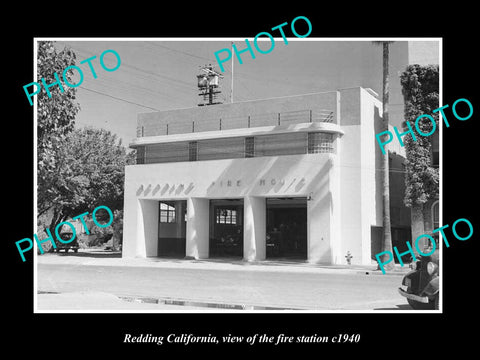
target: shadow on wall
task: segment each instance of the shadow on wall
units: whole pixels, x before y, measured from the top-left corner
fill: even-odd
[[[152,186],[150,183],[144,191],[144,194],[145,196],[149,194],[151,190]]]
[[[179,195],[183,192],[184,195],[188,195],[192,191],[194,187],[193,183],[190,183],[186,189],[184,184],[180,184],[176,187],[175,185],[171,186],[169,184],[165,184],[162,189],[161,184],[156,184],[152,191],[152,184],[148,184],[146,189],[143,184],[139,186],[136,192],[136,196],[146,196],[151,193],[152,196],[156,195],[160,190],[160,195],[165,195],[168,191],[168,194],[172,194]]]
[[[325,153],[325,159],[320,162],[317,157],[310,157],[306,154],[304,160],[309,164],[306,169],[304,161],[299,161],[297,156],[265,157],[254,158],[257,161],[243,161],[240,165],[237,159],[232,160],[215,180],[207,187],[206,196],[212,198],[238,198],[250,194],[256,196],[255,190],[261,185],[261,196],[267,196],[289,197],[298,195],[303,197],[314,196],[325,193],[329,181],[328,176],[333,164],[329,154]],[[188,195],[195,187],[194,183],[173,185],[167,184],[162,185],[149,183],[140,185],[136,191],[136,196],[142,196],[159,194],[163,196],[170,194],[175,196]],[[332,199],[330,192],[322,196],[328,196],[328,201]],[[321,205],[321,201],[316,203],[313,209]],[[313,177],[309,177],[312,173]]]
[[[304,176],[306,170],[298,160],[298,158],[286,156],[278,157],[268,157],[256,158],[257,161],[245,161],[239,166],[238,159],[225,168],[222,172],[210,185],[207,190],[207,197],[216,198],[220,197],[225,198],[236,198],[245,196],[249,194],[255,197],[258,193],[258,187],[261,186],[261,195],[284,197],[299,196],[308,196],[308,189],[312,188],[317,191],[320,184],[324,181],[330,167],[330,160],[326,160],[322,168],[315,172],[315,162],[314,158],[309,159],[307,154],[305,160],[311,163],[311,167],[306,171],[310,174],[316,173],[312,179]],[[244,178],[247,174],[248,179]]]

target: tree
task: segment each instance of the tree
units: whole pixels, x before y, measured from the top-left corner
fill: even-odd
[[[49,227],[52,231],[61,222],[85,212],[91,213],[96,206],[103,205],[108,207],[113,211],[123,208],[124,174],[125,165],[135,163],[134,154],[127,152],[120,139],[105,129],[98,129],[87,127],[80,129],[75,129],[62,140],[58,151],[57,166],[52,176],[54,184],[50,190],[56,201],[52,206],[53,214]]]
[[[387,149],[383,155],[382,164],[382,187],[383,209],[383,236],[382,251],[385,252],[382,256],[381,260],[385,265],[383,266],[387,269],[394,269],[394,261],[388,262],[387,252],[393,253],[392,237],[391,230],[390,205],[389,167],[389,153]],[[382,105],[383,131],[387,131],[389,126],[389,46],[393,41],[375,41],[374,44],[381,45],[383,52],[383,74]],[[386,139],[381,140],[386,142]]]
[[[37,97],[37,209],[39,216],[51,208],[56,203],[57,199],[52,189],[55,185],[55,181],[59,158],[59,149],[65,136],[74,129],[74,119],[80,108],[76,100],[76,88],[65,86],[63,93],[58,85],[54,85],[49,88],[52,97],[49,98],[43,86]],[[55,72],[61,78],[65,68],[75,64],[76,55],[73,51],[65,47],[62,51],[57,52],[52,41],[42,41],[38,43],[37,66],[37,82],[41,84],[43,77],[47,85],[55,82]],[[74,83],[72,71],[70,70],[64,75],[69,82]]]
[[[406,152],[406,174],[405,178],[406,190],[404,201],[405,205],[411,208],[412,242],[419,236],[425,233],[424,224],[424,204],[428,201],[437,197],[439,189],[439,176],[438,169],[432,166],[431,158],[432,136],[425,137],[417,134],[415,142],[412,136],[406,136],[404,141]],[[413,129],[417,117],[424,114],[431,114],[435,121],[436,130],[440,127],[438,113],[432,112],[439,107],[439,71],[438,66],[430,65],[431,66],[410,65],[400,76],[405,105],[404,112],[405,117],[404,130],[407,130],[406,124],[407,120]],[[434,126],[430,120],[423,118],[417,123],[421,132],[426,134],[432,131]],[[419,248],[421,248],[424,244],[419,244]]]

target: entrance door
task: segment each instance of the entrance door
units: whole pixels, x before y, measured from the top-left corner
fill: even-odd
[[[186,210],[186,201],[181,200],[179,201],[159,201],[159,208],[158,255],[160,257],[170,257],[181,258],[185,257],[186,251],[186,224],[185,220]]]
[[[307,207],[306,198],[273,198],[267,200],[266,204],[267,208],[267,213],[266,258],[287,258],[307,260]]]
[[[210,205],[210,257],[243,257],[243,200],[233,200],[211,200]]]

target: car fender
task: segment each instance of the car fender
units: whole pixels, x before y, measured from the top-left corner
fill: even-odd
[[[430,297],[436,295],[439,291],[439,278],[438,276],[434,278],[428,283],[423,292],[426,295]]]
[[[405,274],[402,280],[402,285],[406,286],[407,284],[405,282],[406,279],[410,279],[421,276],[420,275],[420,273],[416,270],[412,270]]]

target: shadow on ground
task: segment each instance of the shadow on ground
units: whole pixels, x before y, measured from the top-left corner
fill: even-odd
[[[100,250],[91,250],[83,252],[81,251],[76,253],[72,252],[59,252],[53,253],[56,255],[62,257],[78,257],[99,258],[119,258],[123,257],[121,251],[111,251],[99,249]]]
[[[376,308],[373,310],[413,310],[411,306],[407,304],[402,304],[398,305],[393,306],[395,307]]]

